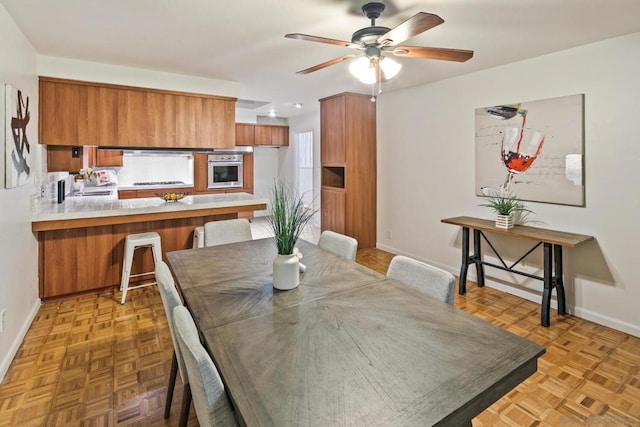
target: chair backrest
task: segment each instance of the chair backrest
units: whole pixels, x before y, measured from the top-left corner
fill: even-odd
[[[204,243],[205,247],[214,246],[230,243],[252,240],[251,230],[249,220],[242,218],[234,219],[209,222],[204,225]]]
[[[190,387],[192,398],[200,426],[232,426],[237,424],[228,398],[218,372],[210,356],[200,342],[196,326],[188,310],[183,306],[174,307],[174,320],[178,341],[182,352],[190,382]]]
[[[182,302],[176,289],[174,280],[168,266],[163,260],[156,264],[155,270],[155,274],[168,323],[171,336],[180,374],[183,384],[188,384],[188,378],[184,363],[177,340],[173,319],[173,309],[178,306],[182,306]]]
[[[342,234],[327,230],[324,230],[321,234],[318,244],[319,247],[335,254],[351,260],[355,261],[358,243],[356,239]]]
[[[451,273],[407,257],[398,255],[393,258],[389,266],[387,273],[387,277],[394,279],[450,305],[454,305],[454,288],[455,278]]]

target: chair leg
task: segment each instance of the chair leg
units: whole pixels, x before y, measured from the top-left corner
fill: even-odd
[[[184,386],[182,406],[181,411],[179,423],[179,427],[186,427],[188,422],[190,407],[192,398],[190,386],[187,382]]]
[[[173,394],[175,386],[178,368],[177,358],[175,350],[174,350],[172,358],[171,370],[167,390],[167,395],[166,400],[164,417],[165,419],[169,418]]]

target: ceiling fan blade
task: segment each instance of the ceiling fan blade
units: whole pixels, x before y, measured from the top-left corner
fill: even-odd
[[[296,74],[307,74],[327,67],[341,62],[345,60],[356,56],[355,54],[347,55],[327,61],[323,63],[316,65],[300,71],[296,72]]]
[[[308,41],[317,42],[339,46],[345,47],[356,48],[361,47],[357,44],[355,44],[350,42],[333,39],[296,33],[285,34],[285,38],[289,38]]]
[[[379,37],[377,41],[382,44],[389,45],[395,45],[419,34],[444,22],[444,20],[437,15],[423,12],[420,12]]]
[[[421,58],[443,60],[461,62],[465,62],[473,57],[474,52],[470,50],[451,49],[443,48],[427,47],[405,46],[395,46],[391,52],[396,56],[414,58]]]

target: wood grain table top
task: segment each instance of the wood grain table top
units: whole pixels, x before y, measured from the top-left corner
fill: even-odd
[[[273,240],[267,239],[195,250],[171,252],[167,257],[188,306],[195,318],[205,343],[219,370],[241,423],[248,426],[401,425],[463,425],[537,370],[537,357],[544,353],[544,348],[501,329],[355,263],[333,255],[307,242],[298,241],[307,269],[298,288],[290,291],[277,291],[272,288],[271,264],[275,251]]]
[[[539,241],[569,247],[575,247],[594,239],[593,236],[566,232],[522,225],[517,225],[510,229],[503,229],[495,226],[495,221],[465,216],[442,219],[441,222],[499,234]]]

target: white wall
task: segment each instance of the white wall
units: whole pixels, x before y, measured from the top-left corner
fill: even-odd
[[[38,74],[42,76],[54,77],[86,81],[171,90],[195,93],[202,93],[222,96],[237,97],[240,89],[240,84],[235,82],[198,77],[108,64],[39,55],[38,60]]]
[[[596,236],[597,240],[582,247],[564,250],[568,309],[581,317],[640,336],[640,275],[636,266],[640,231],[640,202],[636,165],[640,160],[640,145],[637,126],[640,106],[636,98],[640,92],[640,33],[634,34],[402,91],[386,93],[378,100],[378,246],[399,253],[405,253],[438,265],[458,274],[460,266],[460,231],[458,227],[440,223],[441,218],[463,215],[492,218],[492,213],[478,205],[483,202],[474,194],[474,109],[483,106],[542,99],[581,93],[585,93],[585,156],[586,208],[526,202],[542,223],[536,226]],[[491,286],[495,286],[539,302],[541,283],[487,268]],[[520,243],[508,239],[499,241],[501,247],[509,248]],[[539,259],[535,259],[531,270],[540,271]],[[510,285],[514,279],[524,286]]]
[[[18,188],[4,189],[4,185],[0,185],[0,261],[0,271],[2,275],[0,282],[0,310],[5,309],[6,327],[0,335],[0,381],[2,380],[29,326],[39,307],[37,272],[37,242],[31,230],[30,213],[31,194],[35,192],[36,182],[41,170],[41,151],[37,141],[38,107],[38,87],[36,74],[37,62],[36,52],[9,16],[4,7],[0,5],[0,58],[0,76],[2,99],[0,103],[1,119],[4,123],[5,112],[4,99],[4,84],[8,83],[21,90],[29,97],[30,122],[27,128],[32,162],[32,174],[28,183]],[[0,156],[3,162],[5,156]],[[1,177],[0,182],[5,183]]]

